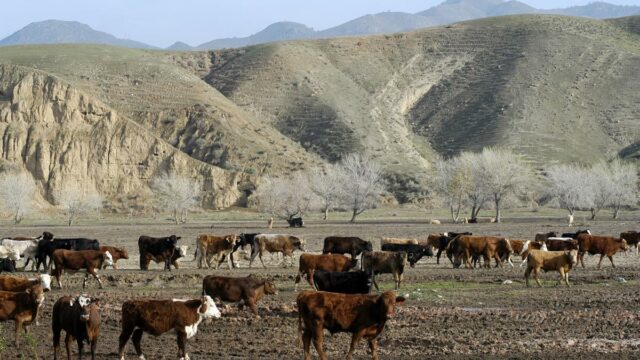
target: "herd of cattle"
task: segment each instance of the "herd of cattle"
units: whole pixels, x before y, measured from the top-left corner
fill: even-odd
[[[539,286],[539,271],[559,271],[561,280],[569,287],[568,272],[580,262],[584,268],[584,254],[600,255],[599,268],[606,255],[614,268],[613,255],[634,245],[637,252],[640,233],[633,231],[622,233],[619,238],[593,235],[588,229],[572,233],[538,233],[532,241],[452,232],[428,235],[426,240],[382,238],[380,251],[374,251],[372,242],[355,237],[330,236],[324,239],[322,254],[307,253],[304,240],[293,235],[263,234],[258,233],[220,236],[202,235],[197,236],[194,258],[198,268],[219,266],[226,261],[230,270],[239,266],[234,256],[244,252],[250,268],[257,257],[266,269],[263,257],[266,253],[283,253],[282,266],[293,266],[295,250],[301,251],[295,289],[304,277],[315,291],[302,291],[296,299],[299,315],[298,328],[305,359],[310,359],[310,345],[312,341],[321,359],[326,358],[323,348],[323,329],[334,332],[351,332],[353,336],[347,359],[351,358],[356,345],[363,337],[368,340],[372,356],[376,358],[377,338],[389,318],[393,316],[395,306],[406,301],[391,290],[378,295],[370,295],[372,285],[379,290],[375,275],[392,273],[396,290],[401,286],[406,263],[413,267],[423,258],[435,256],[438,264],[443,253],[454,267],[491,267],[492,260],[498,268],[507,263],[514,267],[510,257],[518,256],[523,267],[526,263],[525,278],[528,287],[531,272]],[[85,272],[83,289],[90,274],[104,287],[97,271],[110,266],[117,270],[117,260],[129,258],[126,249],[110,246],[101,246],[97,240],[82,238],[58,238],[46,231],[41,236],[8,238],[0,240],[0,271],[14,272],[16,261],[24,260],[23,272],[32,263],[31,270],[39,273],[41,265],[46,273],[30,278],[0,275],[0,321],[14,320],[15,324],[15,342],[18,347],[20,332],[34,322],[38,325],[38,314],[44,302],[44,292],[51,290],[51,274],[62,289],[62,273]],[[172,329],[176,331],[180,359],[188,359],[185,347],[186,340],[194,336],[202,320],[222,316],[213,299],[230,302],[242,302],[257,316],[257,302],[266,295],[277,294],[274,282],[249,275],[245,277],[229,277],[209,275],[203,278],[202,297],[190,300],[161,300],[135,299],[125,301],[122,306],[122,331],[119,338],[119,358],[123,360],[126,343],[131,339],[137,355],[142,358],[141,340],[144,332],[158,336]],[[90,345],[93,360],[100,326],[100,300],[86,295],[63,296],[53,305],[52,324],[55,360],[58,356],[61,330],[66,332],[65,345],[70,360],[70,344],[75,338],[81,358],[85,341]],[[172,235],[167,237],[140,236],[138,242],[140,270],[148,270],[151,261],[164,264],[164,269],[178,268],[178,259],[186,256],[188,246],[178,246],[179,236]]]

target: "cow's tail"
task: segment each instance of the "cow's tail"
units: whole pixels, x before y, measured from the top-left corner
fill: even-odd
[[[196,245],[194,254],[194,258],[190,261],[196,261],[198,257],[198,255],[199,245],[198,247],[196,243]]]
[[[302,346],[303,344],[303,332],[304,334],[303,319],[301,310],[299,307],[298,312],[298,333],[297,342],[298,347]]]

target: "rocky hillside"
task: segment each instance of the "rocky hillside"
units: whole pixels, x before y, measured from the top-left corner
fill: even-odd
[[[275,43],[230,50],[203,52],[163,52],[83,45],[6,47],[0,54],[0,119],[3,161],[26,169],[38,180],[43,197],[50,200],[52,192],[68,181],[96,188],[116,203],[144,204],[149,194],[149,179],[168,168],[202,180],[208,190],[205,207],[224,207],[241,199],[262,174],[288,174],[297,170],[336,161],[349,152],[365,152],[379,160],[398,182],[422,175],[438,156],[450,156],[492,145],[513,148],[538,165],[556,162],[592,162],[618,155],[633,156],[640,133],[640,37],[637,31],[638,17],[605,21],[542,15],[485,19],[427,30],[389,35]]]

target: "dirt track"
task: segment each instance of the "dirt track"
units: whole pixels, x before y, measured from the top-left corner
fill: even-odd
[[[422,260],[416,268],[405,271],[405,282],[400,293],[409,299],[381,335],[379,352],[382,359],[498,357],[521,358],[636,358],[640,356],[640,283],[638,276],[640,258],[634,254],[615,256],[617,269],[605,262],[602,270],[596,270],[597,257],[588,257],[586,269],[579,268],[570,273],[573,288],[553,287],[558,273],[543,274],[544,288],[526,288],[523,283],[523,268],[476,270],[451,269],[449,264],[436,265],[434,259]],[[201,290],[201,276],[215,273],[242,276],[252,273],[273,278],[280,290],[278,296],[268,297],[259,304],[261,318],[257,320],[235,306],[221,306],[223,318],[201,325],[197,336],[188,342],[187,347],[192,359],[301,359],[301,348],[296,345],[296,316],[293,287],[296,268],[276,268],[276,259],[270,260],[269,270],[244,268],[237,270],[197,270],[191,254],[177,271],[163,272],[158,264],[148,273],[137,270],[137,237],[142,234],[161,235],[174,233],[183,237],[182,244],[193,246],[196,234],[205,232],[220,234],[264,229],[252,228],[256,223],[217,224],[212,230],[208,225],[167,226],[131,225],[114,226],[46,227],[57,236],[78,235],[98,238],[103,244],[126,246],[132,258],[119,262],[121,270],[108,270],[102,273],[106,280],[105,290],[99,290],[95,281],[89,281],[86,292],[101,298],[103,319],[98,359],[116,358],[121,302],[132,297],[169,298],[197,296]],[[309,251],[320,251],[322,237],[335,234],[354,234],[373,241],[378,248],[380,236],[425,237],[428,232],[467,230],[477,234],[504,235],[513,238],[531,238],[536,231],[567,230],[564,226],[550,222],[530,220],[517,223],[440,226],[411,223],[379,222],[355,225],[310,223],[305,229],[274,229],[270,232],[301,234],[307,241]],[[33,346],[22,346],[26,357],[52,358],[50,320],[52,303],[63,294],[79,294],[83,275],[66,276],[68,288],[48,293],[40,327],[33,327]],[[142,343],[147,359],[175,359],[177,350],[174,334],[168,333],[160,337],[145,335]],[[343,358],[349,343],[348,334],[325,336],[325,346],[330,358]],[[597,222],[589,226],[595,234],[617,234],[624,230],[637,229],[637,222]],[[2,359],[15,358],[18,354],[13,343],[13,323],[0,324],[2,339]],[[1,235],[37,234],[45,228],[23,228],[16,230],[8,228],[0,229]],[[356,352],[355,359],[370,359],[364,341]],[[380,276],[385,289],[392,288],[390,276]],[[127,359],[135,358],[133,345],[127,344]],[[512,280],[513,284],[503,285],[503,280]]]

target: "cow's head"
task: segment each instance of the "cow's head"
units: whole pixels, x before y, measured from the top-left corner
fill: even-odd
[[[215,303],[212,298],[208,295],[204,295],[201,300],[202,302],[201,306],[197,309],[200,316],[205,319],[210,318],[220,318],[221,314]]]
[[[39,274],[40,284],[45,292],[51,290],[51,276],[48,274]]]
[[[620,244],[620,249],[624,251],[627,251],[629,249],[627,241],[623,238],[619,238],[615,240]]]
[[[369,241],[365,241],[364,244],[363,249],[364,247],[363,251],[372,252],[373,250],[373,246],[371,242]]]
[[[227,235],[224,237],[224,241],[231,245],[235,245],[238,241],[238,236],[234,235],[236,234],[230,234],[232,235]]]
[[[276,295],[278,292],[275,283],[271,280],[266,280],[264,284],[264,293],[267,295]]]
[[[297,249],[303,252],[306,252],[305,247],[305,241],[302,239],[295,236],[291,236],[292,243],[294,250]]]
[[[577,265],[578,261],[578,250],[574,250],[576,249],[566,252],[566,254],[568,257],[572,266],[575,265]]]
[[[128,252],[126,249],[122,248],[116,248],[116,250],[118,253],[119,258],[124,259],[129,259]]]
[[[393,317],[394,315],[395,306],[403,304],[405,301],[405,297],[397,297],[393,291],[387,291],[380,295],[376,301],[377,312],[381,318],[381,320],[387,320]]]
[[[104,251],[106,252],[102,255],[103,257],[103,264],[107,266],[113,266],[113,258],[110,252],[108,251]]]
[[[50,241],[53,240],[54,236],[52,233],[44,231],[41,237],[44,240]]]
[[[344,270],[347,271],[356,267],[358,262],[358,260],[354,258],[349,258],[347,261],[347,268]]]
[[[176,258],[186,257],[188,251],[188,247],[190,246],[184,245],[176,248],[175,250],[177,254],[177,256]]]
[[[178,243],[176,242],[182,238],[180,237],[175,235],[171,235],[165,240],[169,243],[174,246]]]
[[[27,289],[26,291],[30,296],[32,300],[33,301],[37,304],[41,304],[45,301],[44,295],[44,291],[42,287],[39,284]]]

